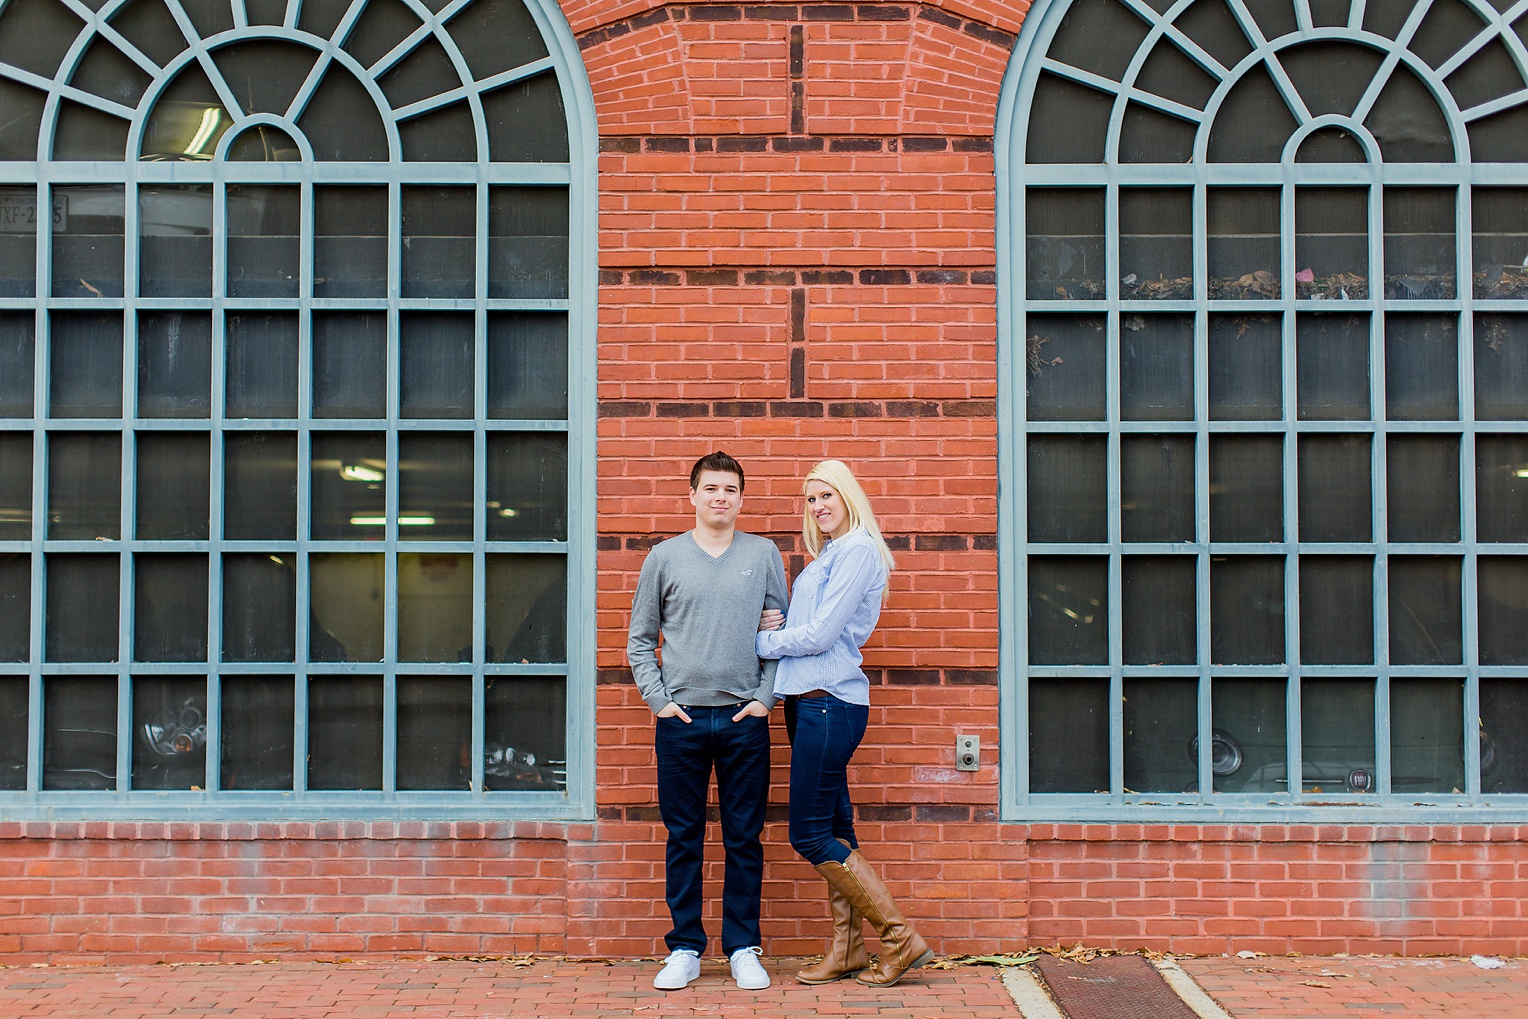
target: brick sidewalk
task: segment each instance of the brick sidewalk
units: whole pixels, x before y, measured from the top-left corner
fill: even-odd
[[[1372,1019],[1389,1014],[1411,1019],[1528,1019],[1528,959],[1508,959],[1503,969],[1482,970],[1465,958],[1409,958],[1357,956],[1344,958],[1316,957],[1265,957],[1250,959],[1215,957],[1178,959],[1179,966],[1236,1019]]]
[[[740,992],[732,985],[725,960],[707,959],[700,979],[684,991],[664,993],[650,987],[658,963],[603,963],[545,960],[520,968],[506,962],[408,961],[365,963],[280,963],[261,965],[177,965],[117,967],[57,967],[0,969],[0,1015],[8,1019],[43,1017],[91,1017],[95,1019],[168,1019],[190,1015],[263,1019],[373,1019],[403,1015],[416,1019],[507,1019],[719,1017],[793,1019],[870,1016],[879,1019],[1016,1019],[1020,1014],[1001,984],[998,970],[984,966],[922,971],[892,989],[876,990],[858,986],[851,980],[809,988],[789,978],[802,960],[765,959],[775,984],[763,992]]]

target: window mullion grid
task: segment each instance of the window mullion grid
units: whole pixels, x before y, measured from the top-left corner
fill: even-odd
[[[1476,436],[1478,427],[1475,408],[1473,245],[1473,182],[1468,177],[1460,185],[1456,200],[1456,295],[1461,307],[1456,330],[1458,345],[1458,395],[1461,425],[1460,447],[1460,490],[1461,536],[1464,550],[1461,573],[1462,612],[1462,641],[1465,671],[1464,738],[1463,744],[1466,797],[1478,803],[1483,792],[1480,764],[1480,676],[1478,608],[1478,559],[1476,501]]]
[[[1029,302],[1021,297],[1027,293],[1028,264],[1027,203],[1031,187],[1021,186],[1011,212],[1010,246],[1016,267],[1011,276],[1017,353],[1013,354],[1014,415],[1018,423],[1013,431],[1014,447],[1009,461],[1013,484],[1014,545],[1017,549],[1012,568],[1011,605],[1024,607],[1024,613],[1013,612],[1014,664],[1019,665],[1016,685],[1017,691],[1008,710],[1012,728],[1012,750],[1006,755],[1005,766],[1011,765],[1014,802],[1022,808],[1031,802],[1030,786],[1029,633],[1028,565],[1030,546],[1026,512],[1028,484],[1027,451],[1030,425],[1027,414],[1027,362],[1025,353],[1028,324]],[[1015,152],[1014,165],[1022,167],[1022,153]]]
[[[1109,689],[1109,756],[1110,800],[1118,804],[1123,800],[1123,752],[1122,607],[1121,436],[1120,293],[1120,189],[1117,177],[1107,184],[1104,222],[1106,293],[1110,297],[1106,317],[1105,344],[1107,445],[1106,450],[1106,503],[1108,571],[1107,578]]]
[[[1387,268],[1384,257],[1384,178],[1376,173],[1367,190],[1369,294],[1373,309],[1370,316],[1370,419],[1372,423],[1371,458],[1371,535],[1375,553],[1371,571],[1372,601],[1372,647],[1376,673],[1376,795],[1382,800],[1389,800],[1393,765],[1389,732],[1391,667],[1389,637],[1388,436],[1386,393],[1386,342],[1388,302],[1383,291]],[[1379,723],[1382,702],[1386,723],[1382,729]]]
[[[1198,796],[1205,803],[1213,791],[1213,774],[1211,768],[1213,736],[1211,690],[1209,511],[1208,285],[1208,261],[1207,168],[1201,162],[1193,189],[1192,230],[1192,253],[1196,310],[1194,314],[1194,464],[1195,590],[1197,687],[1196,700],[1196,727],[1199,750],[1196,763]]]
[[[1297,353],[1296,274],[1298,236],[1296,214],[1296,167],[1286,163],[1283,168],[1280,206],[1281,310],[1282,374],[1283,502],[1284,606],[1286,686],[1286,796],[1296,800],[1303,792],[1303,764],[1301,760],[1299,704],[1300,651],[1299,630],[1298,484]]]
[[[227,181],[221,177],[221,164],[213,164],[217,179],[213,185],[210,416],[209,449],[211,458],[208,488],[209,526],[206,706],[206,776],[204,788],[210,790],[221,789],[222,697],[217,665],[221,661],[224,577],[221,549],[224,533],[223,483],[225,466],[219,423],[224,419],[226,407],[226,386],[225,325],[227,266]]]
[[[124,294],[122,368],[122,419],[115,423],[121,430],[121,490],[118,553],[119,562],[118,685],[118,734],[116,791],[128,792],[130,772],[133,637],[135,630],[135,579],[138,554],[128,551],[128,542],[136,539],[136,445],[139,414],[137,386],[141,245],[141,223],[139,190],[133,164],[129,161],[123,193]]]
[[[397,734],[398,587],[399,497],[401,466],[399,450],[401,331],[399,303],[402,295],[401,249],[403,230],[401,203],[401,185],[396,174],[388,185],[388,217],[389,231],[386,327],[386,399],[384,540],[383,545],[383,695],[382,774],[383,790],[388,793],[396,792]]]
[[[481,800],[486,790],[484,770],[486,734],[486,684],[483,667],[486,661],[486,629],[487,453],[486,449],[487,389],[487,319],[486,300],[488,296],[490,191],[484,176],[476,190],[475,286],[478,299],[473,312],[474,330],[473,359],[473,534],[475,538],[471,555],[472,581],[472,661],[469,788],[472,799]]]
[[[49,246],[51,227],[51,214],[38,216],[36,260],[38,267],[36,304],[34,308],[34,358],[32,490],[31,494],[32,526],[30,540],[28,725],[26,763],[26,789],[33,794],[41,789],[43,722],[43,680],[40,668],[44,654],[44,623],[46,611],[46,581],[43,545],[47,524],[48,432],[44,426],[47,417],[50,350],[50,324],[45,299],[51,280]],[[51,186],[40,181],[37,187],[39,209],[51,209]]]
[[[313,404],[313,365],[311,271],[307,271],[302,282],[298,328],[297,391],[297,412],[296,573],[296,599],[293,723],[293,789],[300,799],[307,791],[307,774],[309,715],[308,704],[312,608],[310,557],[312,553],[311,526]],[[306,229],[301,244],[304,258],[311,258],[313,238]],[[306,203],[302,215],[311,219],[311,211]],[[308,203],[312,200],[310,189],[306,195]]]

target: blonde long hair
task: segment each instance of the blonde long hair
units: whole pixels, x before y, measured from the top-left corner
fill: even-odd
[[[861,527],[871,536],[879,551],[888,579],[895,566],[895,561],[881,533],[867,496],[847,465],[838,460],[831,459],[818,462],[808,473],[803,482],[803,488],[812,481],[821,482],[836,491],[843,501],[849,516],[850,528]],[[803,505],[803,535],[804,545],[814,558],[819,555],[826,539],[808,507]]]

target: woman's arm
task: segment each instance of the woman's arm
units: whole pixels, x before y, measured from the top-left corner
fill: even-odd
[[[757,633],[756,639],[757,654],[763,658],[806,657],[819,654],[831,647],[868,594],[881,580],[881,563],[877,550],[867,544],[855,543],[834,563],[813,618],[801,625]]]

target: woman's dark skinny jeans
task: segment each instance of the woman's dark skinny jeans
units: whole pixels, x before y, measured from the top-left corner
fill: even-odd
[[[845,702],[830,695],[811,698],[786,697],[785,720],[792,749],[790,779],[789,837],[794,850],[815,866],[829,861],[844,862],[852,849],[857,848],[846,767],[864,736],[868,721],[868,707]]]

